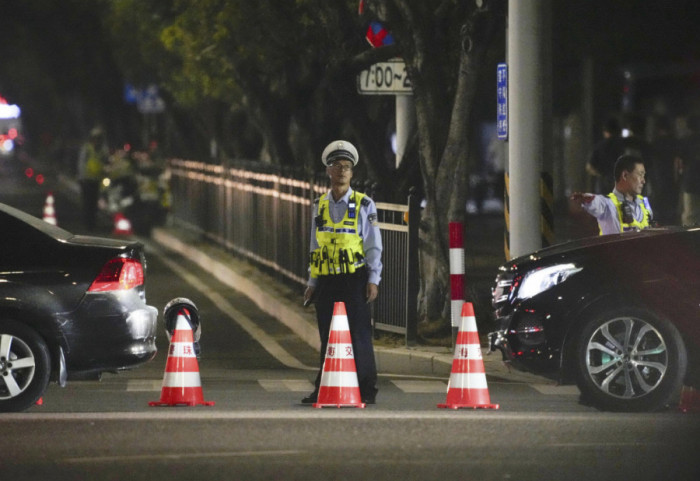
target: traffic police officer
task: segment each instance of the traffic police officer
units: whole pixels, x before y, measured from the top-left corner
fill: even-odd
[[[367,196],[351,189],[350,182],[359,159],[358,151],[350,142],[339,140],[330,143],[324,150],[321,158],[330,181],[330,191],[314,201],[310,242],[310,275],[304,295],[305,305],[313,301],[316,306],[317,321],[321,343],[320,360],[321,367],[315,380],[315,391],[301,401],[305,404],[316,403],[335,302],[344,302],[348,318],[361,397],[364,403],[374,403],[377,390],[376,385],[377,374],[372,341],[371,313],[369,303],[376,299],[382,270],[381,256],[382,244],[375,203]]]
[[[601,235],[641,230],[652,226],[653,213],[648,198],[641,195],[645,182],[646,171],[642,159],[632,155],[623,155],[616,161],[614,171],[616,182],[612,193],[607,196],[577,193],[572,194],[571,200],[581,203],[582,208],[597,219]]]

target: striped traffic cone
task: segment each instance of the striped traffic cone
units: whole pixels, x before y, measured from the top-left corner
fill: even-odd
[[[114,223],[113,235],[126,235],[128,236],[133,235],[132,225],[130,221],[123,213],[120,212],[115,214],[113,219]]]
[[[178,314],[175,329],[172,336],[164,375],[160,401],[154,402],[149,402],[149,406],[167,406],[184,405],[191,406],[200,405],[213,406],[214,402],[204,401],[198,363],[195,352],[193,334],[190,324],[185,317],[190,315],[186,308],[182,308]]]
[[[344,302],[335,302],[329,337],[321,378],[317,402],[312,405],[316,408],[329,407],[355,407],[364,408],[366,403],[362,403],[353,351],[351,336]]]
[[[681,397],[679,405],[679,410],[684,413],[700,413],[700,391],[692,387],[687,386],[683,386],[681,393]]]
[[[54,204],[54,197],[52,193],[53,192],[49,192],[45,201],[45,205],[43,209],[43,220],[48,223],[53,225],[57,225],[57,221]]]
[[[462,307],[461,320],[458,333],[448,390],[446,403],[438,404],[438,408],[449,408],[453,409],[466,408],[476,408],[499,409],[499,404],[491,404],[488,389],[475,318],[472,304],[466,301]]]

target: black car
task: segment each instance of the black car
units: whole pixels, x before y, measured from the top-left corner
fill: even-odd
[[[51,379],[63,386],[68,379],[98,378],[102,372],[112,372],[133,367],[150,360],[155,356],[157,309],[146,304],[145,293],[145,260],[143,247],[139,242],[75,235],[7,205],[0,204],[0,411],[22,411],[33,405],[43,394]]]
[[[563,383],[576,383],[581,390],[582,401],[603,410],[620,411],[651,411],[663,409],[677,396],[682,385],[700,387],[700,233],[700,229],[678,228],[649,229],[639,232],[586,238],[550,247],[513,260],[501,266],[492,291],[492,298],[498,330],[489,334],[492,349],[501,349],[505,359],[520,369],[551,377]]]

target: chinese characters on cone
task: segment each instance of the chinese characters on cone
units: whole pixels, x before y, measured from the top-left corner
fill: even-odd
[[[313,404],[313,408],[332,407],[355,407],[364,408],[365,404],[361,402],[361,397],[357,375],[348,320],[344,302],[335,302],[329,337],[321,379],[317,402]]]
[[[185,316],[189,314],[183,307],[178,314],[176,325],[171,341],[163,381],[160,401],[154,402],[149,402],[149,406],[166,406],[185,405],[189,406],[202,405],[210,406],[216,403],[204,401],[200,378],[198,362],[195,354],[193,334],[191,327]]]
[[[448,388],[446,404],[438,404],[438,408],[449,408],[453,409],[466,408],[475,408],[498,409],[499,404],[491,404],[481,352],[481,348],[472,303],[464,302],[462,309],[462,313]]]

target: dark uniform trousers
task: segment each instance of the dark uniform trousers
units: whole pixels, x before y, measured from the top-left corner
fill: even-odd
[[[366,268],[362,267],[352,274],[345,274],[320,276],[315,295],[316,314],[321,343],[320,360],[321,368],[317,376],[315,384],[317,390],[319,389],[323,365],[326,353],[335,302],[344,302],[347,314],[360,390],[362,398],[374,398],[377,391],[376,387],[377,373],[372,340],[371,314],[370,306],[366,301],[366,288],[368,276]]]

